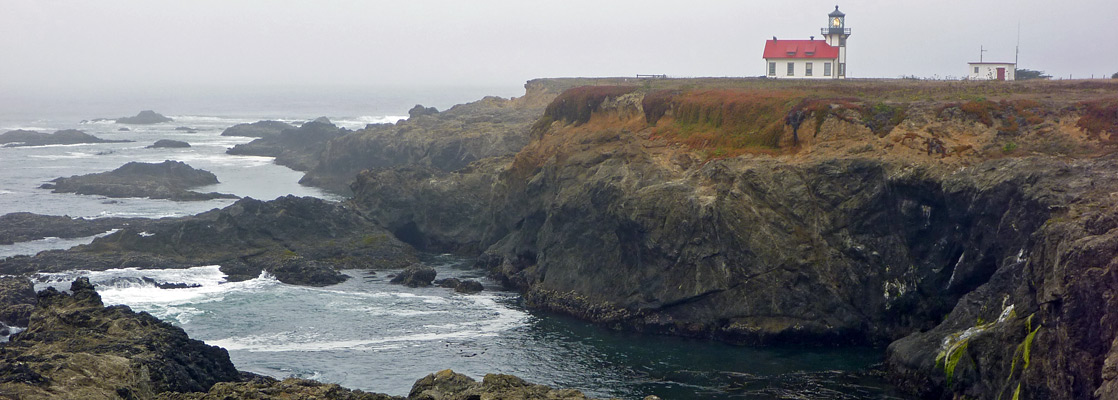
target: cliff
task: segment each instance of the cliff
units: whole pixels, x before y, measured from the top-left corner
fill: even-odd
[[[531,141],[513,157],[488,159],[456,172],[414,166],[366,170],[353,185],[354,205],[408,243],[431,250],[481,253],[480,263],[508,285],[522,290],[529,306],[563,312],[614,327],[755,344],[785,343],[888,344],[887,367],[898,384],[927,398],[1081,398],[1118,393],[1115,309],[1118,225],[1112,193],[1118,193],[1118,158],[1111,135],[1118,132],[1118,82],[975,83],[971,82],[775,82],[759,80],[658,80],[570,89],[556,97],[530,129]]]

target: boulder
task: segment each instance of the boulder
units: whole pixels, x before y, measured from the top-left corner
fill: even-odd
[[[153,144],[145,148],[188,148],[192,146],[189,143],[181,141],[166,139],[162,139],[157,141]]]
[[[115,120],[116,123],[125,124],[154,124],[174,121],[170,118],[150,110],[145,110],[140,112],[136,116],[130,117],[122,117]]]
[[[207,200],[221,198],[237,198],[237,196],[219,193],[201,193],[188,190],[190,188],[218,183],[216,176],[210,172],[193,168],[182,162],[169,160],[159,164],[131,162],[113,171],[65,178],[58,178],[40,187],[46,189],[53,189],[53,193],[71,193],[122,198],[129,197],[143,197],[181,201]]]
[[[266,137],[276,135],[285,130],[297,128],[290,124],[278,121],[264,120],[259,122],[238,124],[224,130],[221,135],[222,136]]]
[[[390,281],[390,283],[405,285],[411,287],[419,287],[430,286],[438,273],[432,267],[419,265],[414,265],[405,269]]]
[[[441,279],[433,281],[433,284],[440,287],[453,289],[457,287],[457,286],[461,284],[461,280],[454,278],[444,278],[446,279]]]
[[[475,280],[460,280],[456,278],[447,278],[445,279],[437,280],[432,283],[440,287],[454,289],[455,292],[468,294],[477,293],[483,291],[484,289],[483,285],[479,282]]]
[[[453,288],[456,292],[461,293],[471,294],[480,292],[484,290],[483,285],[479,282],[475,280],[471,280],[467,279],[462,281],[457,285]]]
[[[78,130],[60,130],[50,134],[24,130],[18,130],[10,131],[0,135],[0,143],[7,147],[30,146],[57,145],[70,144],[101,143],[115,143],[132,142],[129,140],[109,140],[101,139]]]

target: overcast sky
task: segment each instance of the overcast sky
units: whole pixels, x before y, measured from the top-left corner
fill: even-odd
[[[765,71],[761,55],[765,40],[772,37],[805,39],[820,32],[835,1],[691,1],[534,0],[288,1],[273,0],[171,1],[129,0],[89,1],[38,1],[0,0],[0,87],[98,87],[190,85],[518,85],[535,77],[664,75],[679,77],[718,76],[759,76]],[[1118,72],[1118,0],[1012,1],[970,0],[855,0],[838,2],[853,33],[849,41],[848,69],[850,77],[963,76],[969,61],[978,61],[980,45],[986,47],[985,61],[1013,61],[1020,23],[1020,68],[1039,69],[1057,77],[1096,78]]]

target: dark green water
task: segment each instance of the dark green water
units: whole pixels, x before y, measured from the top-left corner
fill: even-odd
[[[699,340],[613,331],[563,316],[528,311],[520,306],[517,294],[501,291],[490,283],[481,295],[462,295],[445,288],[410,288],[388,284],[388,273],[370,274],[360,271],[348,271],[355,278],[335,286],[314,288],[286,285],[266,276],[243,282],[227,283],[215,266],[183,270],[122,270],[57,274],[49,276],[56,282],[68,282],[75,275],[89,275],[107,303],[126,304],[182,326],[192,337],[226,348],[239,369],[280,377],[299,376],[375,392],[405,395],[418,377],[447,368],[479,379],[487,373],[514,374],[531,382],[578,389],[592,396],[637,399],[654,394],[666,399],[872,399],[895,398],[870,366],[880,362],[882,350],[869,348],[834,349],[817,347],[751,348]],[[453,257],[432,257],[440,277],[483,279],[481,272],[464,267],[470,263]],[[162,282],[184,282],[202,285],[192,289],[160,289],[138,278],[146,276]]]

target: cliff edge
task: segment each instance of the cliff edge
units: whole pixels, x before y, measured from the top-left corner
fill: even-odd
[[[371,169],[357,176],[353,204],[405,242],[423,249],[481,254],[479,263],[508,285],[523,291],[529,306],[563,312],[613,327],[754,344],[811,343],[888,345],[887,368],[900,386],[928,398],[977,397],[1065,398],[1104,397],[1116,391],[1116,314],[1106,305],[1115,297],[1118,236],[1116,142],[1110,137],[1118,131],[1118,82],[1055,82],[1015,83],[868,81],[806,84],[757,80],[611,80],[601,85],[572,88],[557,96],[529,129],[531,141],[514,156],[482,160],[452,172],[420,166]]]

